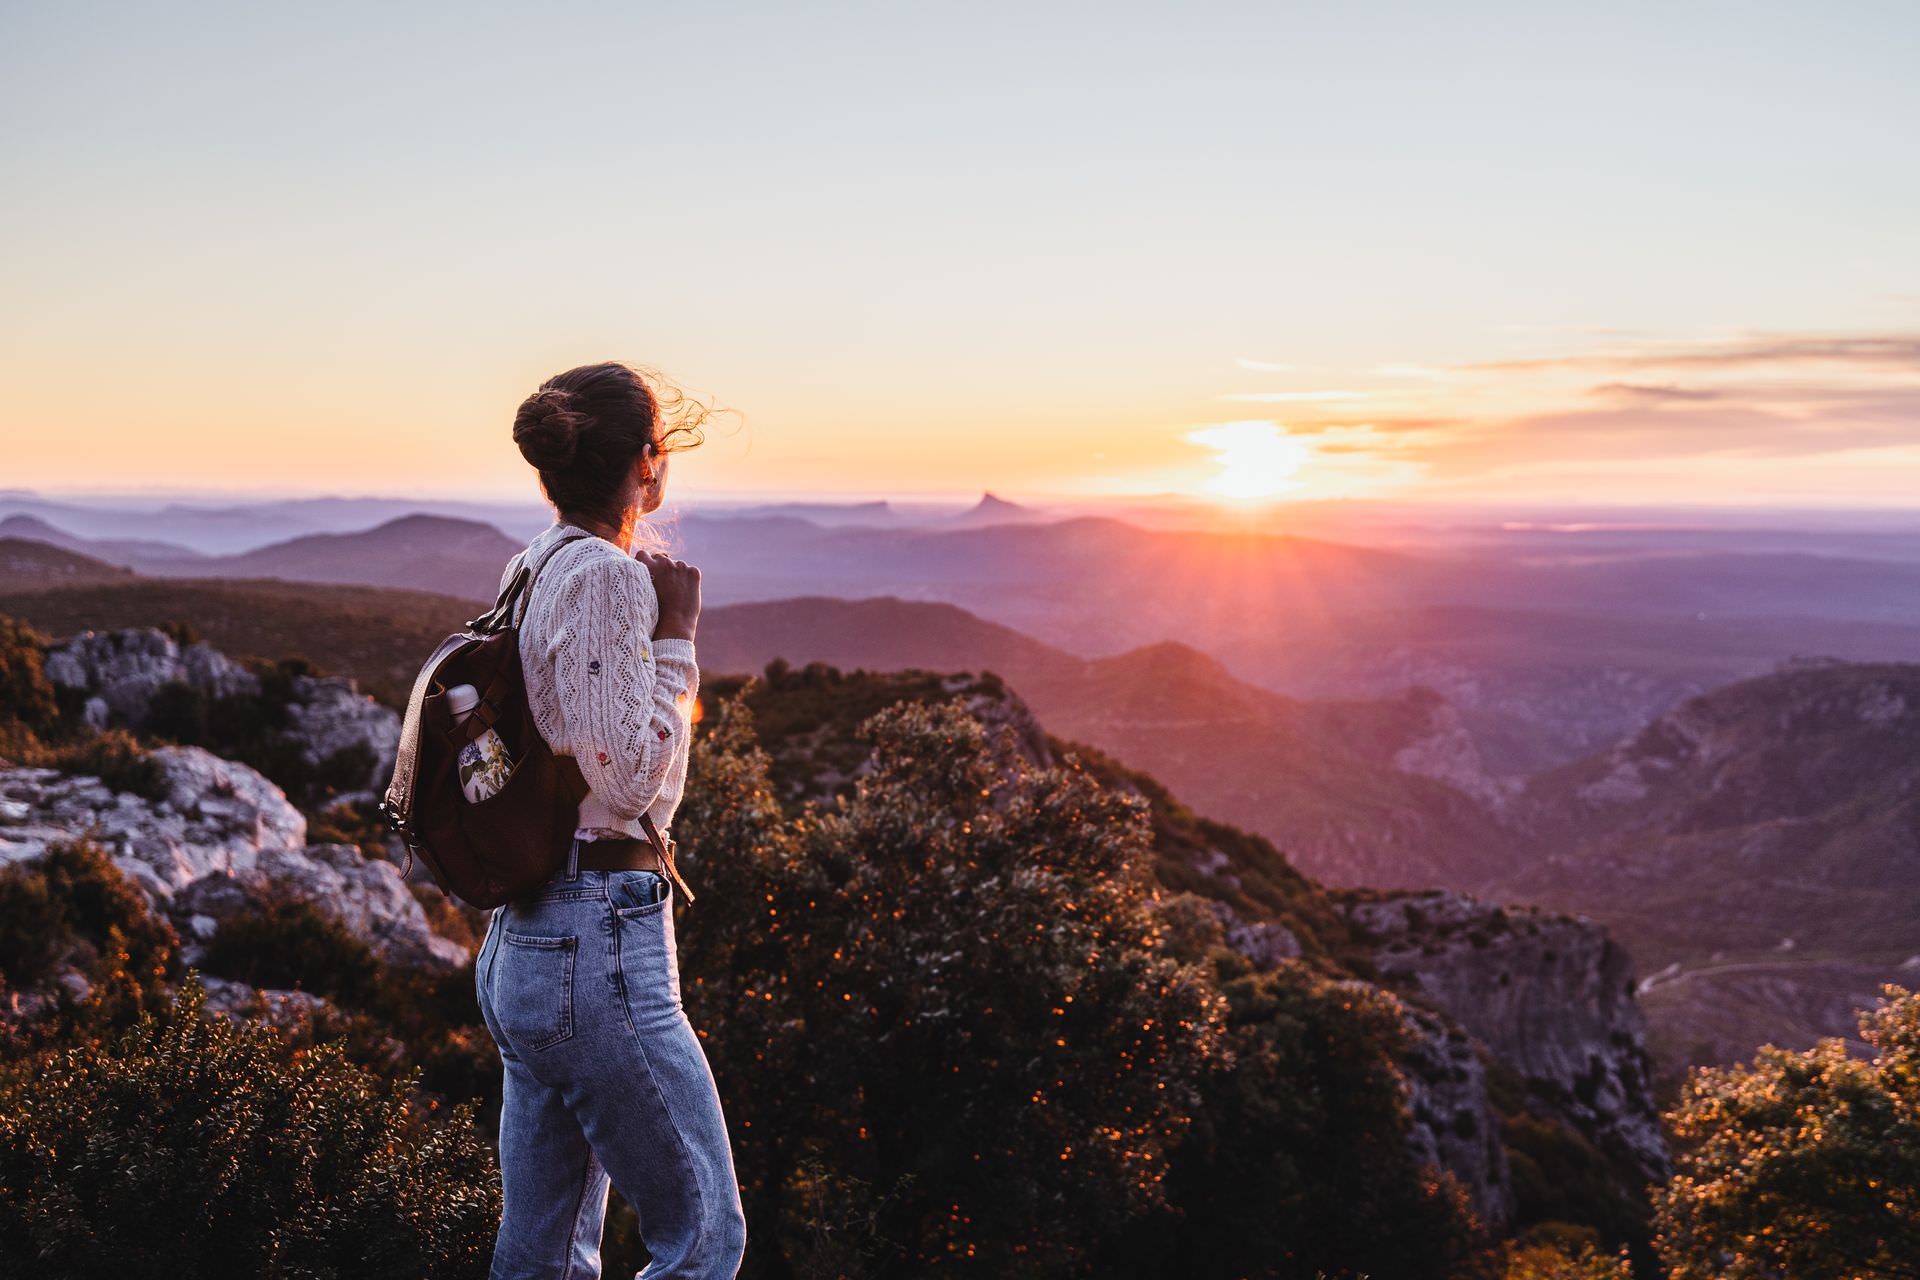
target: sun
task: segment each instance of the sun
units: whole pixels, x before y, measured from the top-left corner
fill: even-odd
[[[1184,440],[1212,450],[1219,473],[1199,486],[1204,493],[1231,501],[1250,502],[1274,498],[1304,487],[1295,475],[1313,454],[1307,443],[1286,434],[1283,428],[1268,420],[1249,420],[1210,425],[1184,434]]]

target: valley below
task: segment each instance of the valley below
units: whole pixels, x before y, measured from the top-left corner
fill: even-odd
[[[1920,824],[1909,782],[1920,706],[1920,612],[1902,605],[1916,571],[1901,549],[1779,537],[1538,543],[1490,551],[1458,543],[1423,551],[1348,546],[1309,538],[1146,529],[1105,517],[1049,520],[1002,502],[949,525],[908,522],[873,507],[832,520],[811,509],[683,516],[669,530],[710,584],[699,644],[704,671],[754,673],[774,662],[876,672],[970,672],[1003,680],[1052,735],[1087,744],[1160,781],[1198,813],[1267,838],[1309,876],[1338,887],[1454,891],[1583,915],[1605,926],[1631,954],[1662,1072],[1853,1031],[1854,1011],[1920,964]],[[58,511],[30,511],[0,524],[1,607],[54,635],[131,626],[184,625],[222,650],[346,673],[389,706],[402,697],[418,655],[486,601],[514,538],[461,515],[403,515],[357,531],[310,531],[265,547],[169,544],[164,523],[118,541],[55,528]]]

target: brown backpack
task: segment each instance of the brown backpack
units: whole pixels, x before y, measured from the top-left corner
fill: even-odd
[[[575,759],[552,751],[539,731],[527,699],[518,647],[518,625],[538,573],[561,546],[589,535],[578,533],[561,537],[531,569],[524,563],[502,590],[493,608],[441,643],[418,673],[405,711],[392,779],[380,809],[408,847],[408,870],[417,854],[442,891],[478,908],[491,908],[527,894],[548,880],[565,861],[578,818],[578,805],[589,789]],[[474,803],[465,799],[457,773],[459,750],[490,727],[498,734],[515,764],[496,794]],[[447,705],[446,690],[467,683],[480,692],[480,704],[457,726]]]

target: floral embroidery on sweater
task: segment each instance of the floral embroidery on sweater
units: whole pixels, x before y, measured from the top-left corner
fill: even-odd
[[[658,828],[667,829],[683,795],[691,733],[673,733],[674,724],[687,725],[685,706],[698,692],[699,673],[691,639],[651,640],[659,605],[647,567],[604,539],[588,537],[559,548],[543,570],[526,604],[521,626],[520,652],[529,703],[541,735],[555,752],[573,755],[582,765],[590,791],[580,804],[580,829],[640,836],[639,815],[650,814]],[[510,562],[503,577],[511,577],[522,561],[536,558],[573,527],[556,524],[534,539],[527,551]]]

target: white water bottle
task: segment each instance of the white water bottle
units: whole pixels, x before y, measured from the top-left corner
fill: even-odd
[[[461,748],[456,765],[464,795],[470,803],[484,800],[497,793],[505,783],[512,769],[512,762],[503,742],[491,727]],[[463,724],[480,702],[478,690],[468,683],[447,689],[447,705],[457,726]]]

